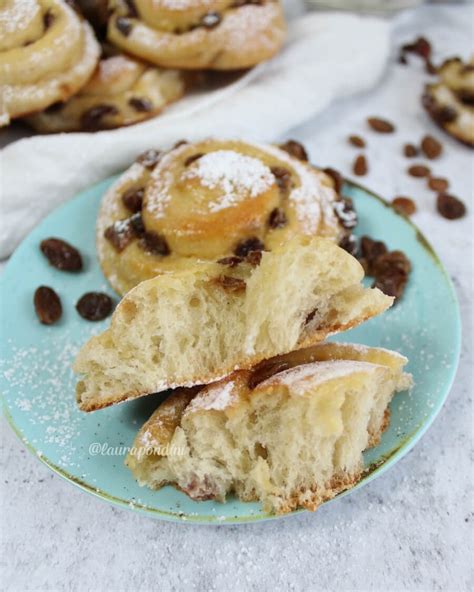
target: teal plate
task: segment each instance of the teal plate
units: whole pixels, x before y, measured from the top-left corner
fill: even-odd
[[[205,523],[230,523],[247,522],[270,518],[257,503],[242,503],[232,497],[225,505],[210,501],[195,502],[170,486],[156,492],[138,486],[123,463],[127,447],[131,445],[139,428],[157,406],[159,394],[89,414],[78,412],[74,398],[75,380],[70,366],[80,346],[93,334],[103,330],[109,321],[91,323],[79,318],[74,305],[83,293],[93,290],[105,291],[113,295],[96,261],[94,234],[96,216],[101,196],[114,179],[109,179],[84,192],[48,216],[27,238],[15,252],[1,277],[0,302],[0,318],[2,331],[0,388],[3,394],[5,415],[23,442],[38,458],[61,476],[102,499],[158,518]],[[366,473],[359,485],[343,495],[353,492],[381,474],[406,454],[431,424],[446,398],[454,377],[460,350],[460,319],[458,305],[452,285],[436,254],[413,224],[393,211],[383,200],[359,186],[347,184],[344,192],[354,199],[360,219],[357,232],[382,239],[393,249],[402,248],[412,261],[413,270],[408,287],[401,301],[385,314],[339,337],[343,341],[351,341],[398,350],[410,359],[408,370],[414,374],[415,386],[412,392],[399,393],[393,401],[391,424],[379,446],[365,453]],[[85,270],[79,274],[64,273],[50,267],[38,248],[40,240],[51,236],[61,237],[79,248],[85,259]],[[32,301],[33,294],[38,285],[50,285],[61,295],[64,316],[56,326],[41,326],[35,316]]]

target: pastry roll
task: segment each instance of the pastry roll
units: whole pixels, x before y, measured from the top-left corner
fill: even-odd
[[[171,483],[195,500],[224,500],[233,491],[242,501],[261,501],[267,512],[285,513],[300,508],[315,510],[322,503],[356,484],[364,473],[362,451],[378,443],[389,422],[389,403],[395,392],[410,388],[413,379],[403,369],[408,360],[397,352],[355,345],[329,343],[294,352],[263,363],[252,371],[239,371],[219,382],[205,387],[197,393],[191,389],[179,389],[162,403],[138,433],[126,463],[139,483],[155,490]]]
[[[30,114],[44,109],[59,101],[64,101],[77,92],[88,80],[96,67],[100,53],[100,47],[89,24],[66,2],[59,0],[4,0],[0,9],[0,124],[7,125],[11,119]]]
[[[192,144],[184,143],[166,153],[151,151],[142,155],[104,196],[97,223],[97,247],[99,260],[104,273],[116,291],[122,295],[142,281],[155,276],[193,268],[200,261],[244,257],[251,251],[270,250],[298,235],[323,236],[338,242],[355,226],[357,218],[349,200],[342,199],[333,188],[333,180],[324,173],[277,147],[256,145],[238,141],[209,140]]]
[[[384,311],[394,300],[377,289],[364,288],[361,282],[364,274],[362,267],[356,259],[329,239],[298,236],[268,252],[250,251],[246,257],[226,258],[215,261],[196,261],[192,267],[159,276],[139,284],[122,299],[112,317],[110,328],[89,340],[78,353],[74,368],[80,376],[76,391],[78,404],[84,411],[90,411],[129,399],[171,388],[212,383],[238,369],[248,369],[263,360],[320,342],[329,335],[351,328]]]
[[[242,1],[226,0],[121,0],[112,0],[111,5],[112,14],[108,26],[108,39],[126,52],[160,66],[169,68],[230,70],[248,68],[271,57],[281,48],[287,33],[282,9],[279,0]]]

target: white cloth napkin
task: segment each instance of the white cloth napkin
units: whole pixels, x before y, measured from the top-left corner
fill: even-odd
[[[335,100],[372,87],[382,73],[389,53],[389,24],[383,20],[346,14],[312,13],[290,22],[289,37],[286,47],[276,58],[256,68],[236,84],[207,96],[192,97],[159,117],[137,126],[92,134],[78,133],[28,137],[9,144],[0,154],[1,193],[0,208],[0,259],[8,256],[22,239],[48,212],[86,187],[128,166],[139,153],[151,147],[166,147],[183,138],[193,140],[211,136],[236,137],[258,141],[271,141],[282,137],[287,131],[314,116]]]

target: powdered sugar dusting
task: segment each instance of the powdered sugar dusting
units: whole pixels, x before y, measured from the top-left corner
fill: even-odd
[[[185,413],[190,413],[200,410],[217,410],[221,411],[227,408],[237,399],[238,395],[234,381],[230,379],[230,381],[214,385],[206,388],[195,397],[187,408]]]
[[[217,200],[208,204],[209,211],[214,212],[237,205],[241,201],[249,197],[254,198],[266,191],[274,184],[275,180],[269,168],[258,159],[238,153],[232,150],[217,150],[217,151],[206,154],[197,161],[194,166],[183,175],[187,179],[197,178],[203,186],[213,190],[217,189],[222,192]]]

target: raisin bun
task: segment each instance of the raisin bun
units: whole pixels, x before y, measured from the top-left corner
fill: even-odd
[[[208,69],[227,70],[248,68],[272,57],[281,47],[287,34],[281,3],[277,0],[246,1],[224,0],[131,0],[112,0],[110,5],[112,13],[108,27],[108,38],[110,42],[131,54],[163,67],[190,69]]]
[[[113,314],[110,328],[100,335],[92,337],[79,352],[75,364],[75,371],[82,375],[77,385],[77,399],[81,410],[90,411],[129,399],[175,387],[210,383],[230,374],[234,369],[249,368],[265,359],[319,342],[329,335],[353,327],[388,308],[394,300],[377,289],[364,288],[361,283],[364,273],[361,265],[356,259],[329,239],[299,236],[269,252],[253,252],[247,259],[200,262],[194,268],[159,276],[141,283],[123,298]]]
[[[77,131],[93,131],[115,128],[132,124],[148,119],[160,113],[165,106],[181,97],[185,90],[185,79],[178,70],[163,70],[124,55],[117,55],[102,59],[90,81],[73,97],[65,103],[57,103],[45,111],[27,118],[27,122],[38,131],[43,133]]]
[[[435,83],[426,85],[422,99],[423,105],[434,121],[438,125],[452,136],[464,144],[474,148],[474,56],[468,63],[464,62],[459,58],[452,58],[445,61],[437,70],[439,81]]]
[[[61,0],[4,0],[0,6],[0,125],[7,125],[11,119],[43,110],[56,102],[66,100],[84,86],[93,73],[100,55],[100,47],[89,24],[69,5]]]
[[[394,393],[411,387],[411,376],[402,372],[407,359],[395,352],[355,345],[323,344],[269,361],[255,371],[240,371],[215,384],[205,387],[197,394],[192,390],[180,389],[163,402],[139,432],[126,462],[139,484],[158,489],[167,484],[173,484],[194,499],[224,501],[232,491],[243,501],[262,501],[265,511],[283,513],[300,508],[315,510],[320,504],[356,484],[364,471],[362,451],[378,442],[389,421],[389,404]]]
[[[164,154],[149,150],[123,175],[104,197],[97,223],[97,247],[99,260],[104,273],[116,291],[122,295],[140,282],[160,274],[193,268],[198,261],[232,257],[244,257],[252,251],[270,250],[296,235],[320,235],[339,241],[349,227],[355,225],[356,217],[348,201],[340,199],[333,187],[333,180],[327,175],[276,147],[255,145],[238,141],[209,140],[193,144],[184,143]]]

